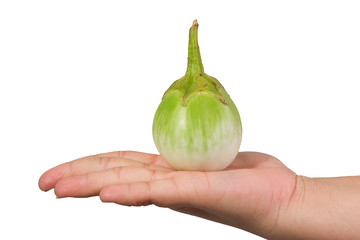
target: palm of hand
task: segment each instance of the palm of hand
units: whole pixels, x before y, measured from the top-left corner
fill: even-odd
[[[189,204],[190,208],[186,206],[179,206],[175,210],[187,213],[230,225],[261,235],[265,236],[271,233],[276,227],[279,216],[281,211],[285,210],[290,200],[296,184],[296,174],[290,170],[276,158],[266,154],[254,152],[240,152],[232,164],[224,171],[200,173],[184,172],[179,172],[180,182],[193,187],[194,196]]]
[[[134,152],[113,152],[86,157],[63,164],[51,169],[42,175],[39,181],[40,188],[46,191],[54,187],[57,197],[85,197],[97,195],[105,202],[113,202],[124,205],[143,205],[154,204],[158,206],[171,208],[178,211],[194,215],[240,228],[266,236],[276,227],[280,212],[284,210],[290,200],[296,184],[296,175],[278,160],[271,156],[265,154],[253,152],[243,152],[239,153],[233,163],[224,171],[207,172],[187,171],[174,171],[161,157],[157,155]]]

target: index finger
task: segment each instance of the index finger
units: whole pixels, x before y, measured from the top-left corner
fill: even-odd
[[[148,164],[161,166],[169,168],[171,168],[169,165],[160,155],[140,152],[134,151],[115,151],[111,152],[103,153],[99,154],[90,156],[88,157],[117,157],[129,159],[142,162]]]
[[[147,168],[160,169],[166,169],[168,170],[172,168],[158,155],[143,153],[131,151],[115,151],[117,152],[112,152],[94,155],[81,158],[59,165],[47,171],[40,177],[39,182],[39,186],[41,190],[46,191],[51,189],[55,186],[57,182],[63,178],[67,177],[87,174],[91,172],[101,171],[110,168],[123,166],[144,167],[144,165],[151,165]]]

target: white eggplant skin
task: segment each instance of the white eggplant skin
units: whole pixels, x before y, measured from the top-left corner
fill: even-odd
[[[229,166],[236,156],[240,147],[242,136],[242,127],[240,117],[236,107],[225,90],[221,89],[221,93],[227,103],[225,104],[211,94],[204,92],[199,92],[193,95],[188,101],[185,107],[182,103],[182,94],[178,91],[174,91],[166,95],[160,104],[155,115],[153,125],[153,136],[156,147],[163,158],[176,170],[203,171],[211,171],[222,170]]]

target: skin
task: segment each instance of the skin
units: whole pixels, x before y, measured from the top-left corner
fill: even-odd
[[[39,185],[42,190],[46,191],[54,188],[57,197],[86,197],[99,195],[102,202],[112,202],[128,206],[132,205],[136,206],[154,204],[161,207],[166,207],[179,211],[219,222],[240,228],[263,235],[270,233],[275,226],[278,216],[274,209],[280,209],[282,202],[288,201],[294,188],[296,175],[282,164],[279,160],[267,155],[259,153],[239,153],[234,161],[225,171],[207,172],[175,171],[158,155],[148,154],[128,151],[126,152],[113,152],[86,157],[62,164],[44,173],[39,180]]]
[[[129,151],[121,151],[100,154],[86,157],[62,164],[45,172],[39,179],[40,190],[47,191],[54,188],[56,196],[60,198],[69,197],[82,197],[99,196],[103,202],[111,202],[128,206],[140,206],[153,204],[239,228],[269,239],[360,239],[359,222],[360,177],[312,179],[297,175],[276,158],[266,154],[254,152],[240,152],[232,164],[223,171],[206,172],[192,171],[175,171],[158,155]]]

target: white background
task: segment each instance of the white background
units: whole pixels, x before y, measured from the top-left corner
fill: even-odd
[[[63,162],[87,155],[117,150],[133,150],[156,153],[151,131],[153,116],[164,92],[173,81],[184,75],[186,67],[188,31],[195,17],[199,22],[199,40],[205,72],[220,80],[236,104],[242,117],[244,133],[241,151],[263,151],[277,157],[298,174],[314,177],[325,177],[360,174],[359,138],[360,134],[359,92],[360,72],[360,5],[358,1],[160,1],[156,0],[110,1],[14,1],[0,1],[0,156],[1,164],[0,185],[1,239],[18,239],[22,236],[33,239],[184,239],[262,239],[244,231],[205,220],[154,207],[125,207],[112,204],[103,204],[97,197],[86,199],[56,199],[52,191],[45,193],[37,188],[38,177],[47,169]]]

